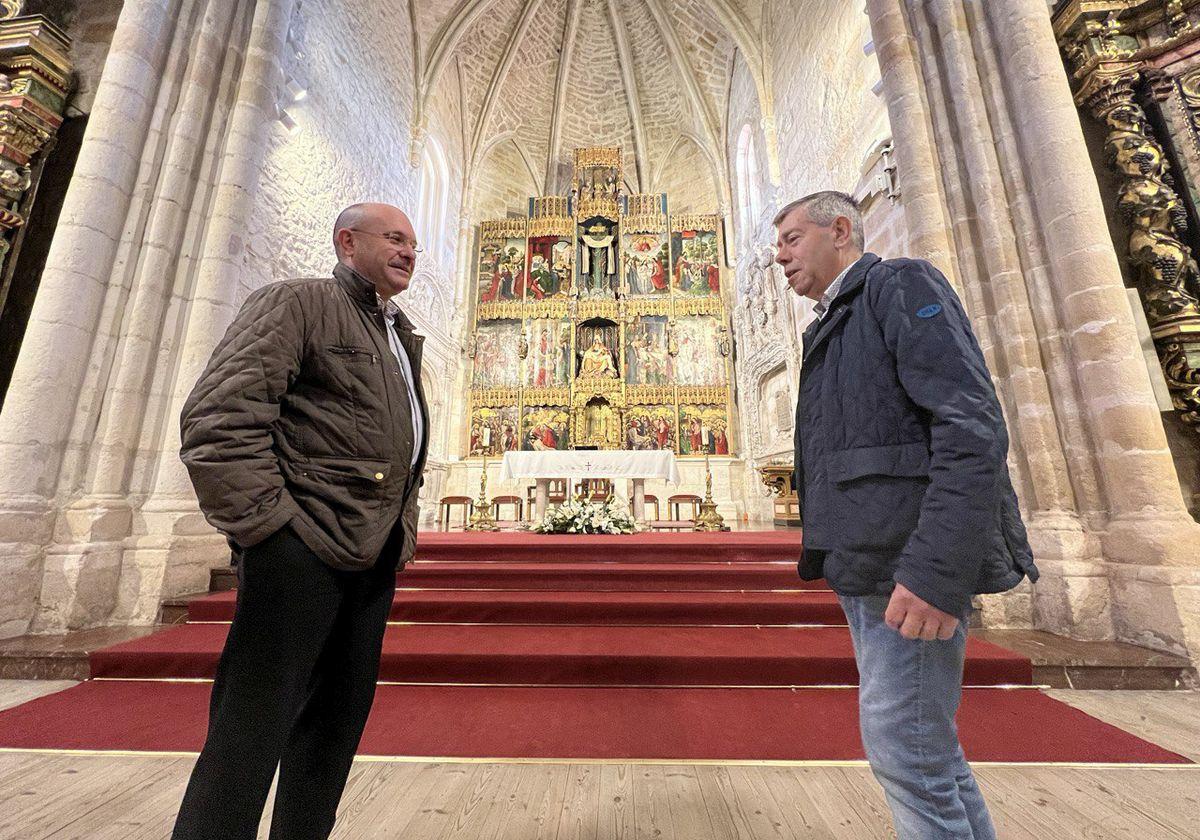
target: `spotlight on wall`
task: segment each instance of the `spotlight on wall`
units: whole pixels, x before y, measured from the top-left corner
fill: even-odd
[[[300,133],[301,127],[297,121],[284,109],[279,109],[279,119],[282,124],[290,135],[294,136]]]
[[[303,100],[308,96],[308,91],[296,79],[288,79],[285,86],[287,92],[293,102],[298,102]]]

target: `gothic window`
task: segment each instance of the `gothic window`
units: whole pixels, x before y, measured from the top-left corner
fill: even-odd
[[[431,256],[443,265],[448,265],[452,259],[451,249],[456,233],[447,217],[449,185],[449,173],[444,154],[435,139],[430,136],[424,144],[418,202],[418,211],[416,223],[418,237]]]
[[[759,190],[760,177],[758,160],[754,147],[753,132],[750,125],[745,125],[740,133],[737,150],[736,167],[737,187],[739,206],[740,239],[746,243],[752,238],[762,207],[762,202]]]

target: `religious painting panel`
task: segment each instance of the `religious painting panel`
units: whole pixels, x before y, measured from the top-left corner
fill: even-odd
[[[725,384],[727,378],[724,357],[721,353],[722,332],[720,323],[715,317],[701,316],[678,318],[674,326],[674,345],[676,352],[674,356],[672,373],[675,382],[680,385],[697,385],[712,386]]]
[[[571,254],[572,244],[569,236],[552,236],[531,237],[529,241],[528,254],[528,279],[525,290],[525,299],[530,300],[540,300],[556,298],[567,298],[571,289]]]
[[[621,190],[622,175],[620,165],[620,148],[595,147],[590,149],[577,149],[575,159],[575,174],[572,187],[572,209],[579,218],[594,215],[616,216]]]
[[[658,233],[636,233],[623,235],[623,246],[625,265],[625,285],[630,296],[669,295],[670,285],[668,268],[669,256],[669,241],[666,232]]]
[[[673,406],[631,406],[625,413],[624,448],[632,450],[675,450],[677,438],[676,421],[676,413]]]
[[[717,295],[720,290],[719,250],[716,230],[686,229],[673,231],[671,236],[672,254],[672,285],[678,292],[693,296]]]
[[[617,363],[620,347],[620,329],[618,325],[606,319],[592,319],[578,326],[576,336],[576,377],[582,379],[618,379],[620,375]]]
[[[528,451],[567,450],[569,442],[569,411],[564,407],[526,406],[522,417],[521,436],[521,448]]]
[[[571,321],[552,319],[530,319],[527,330],[527,345],[525,386],[531,388],[566,387],[569,383],[571,372]]]
[[[470,446],[469,455],[474,456],[500,456],[507,451],[517,451],[520,447],[518,412],[516,406],[510,407],[481,407],[473,411],[470,424]]]
[[[523,238],[510,237],[497,241],[485,241],[480,245],[478,267],[479,304],[520,301],[523,297],[523,290],[525,283],[525,258],[526,244]]]
[[[679,454],[684,455],[729,455],[728,424],[725,406],[713,405],[681,405],[679,409]]]
[[[476,387],[498,388],[503,387],[517,387],[521,384],[520,363],[521,322],[514,319],[506,319],[477,324],[474,340],[474,370],[472,384]]]
[[[641,316],[626,328],[625,367],[627,384],[664,385],[672,382],[672,359],[668,352],[668,316]]]
[[[578,248],[576,256],[576,283],[580,298],[608,297],[615,298],[618,282],[619,261],[618,256],[618,224],[615,219],[597,215],[586,218],[578,224]]]

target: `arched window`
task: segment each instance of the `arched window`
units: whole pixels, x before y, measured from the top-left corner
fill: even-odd
[[[752,127],[748,124],[743,127],[739,137],[736,161],[736,172],[739,209],[740,237],[743,242],[748,241],[753,235],[762,207],[759,192],[759,181],[760,177],[758,159],[755,151]]]
[[[444,264],[451,260],[450,245],[455,239],[456,231],[448,230],[447,209],[448,202],[449,170],[443,153],[435,139],[431,137],[426,139],[422,155],[421,175],[418,199],[417,234],[429,254]]]

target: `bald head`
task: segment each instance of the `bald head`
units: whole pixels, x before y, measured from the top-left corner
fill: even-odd
[[[333,243],[338,260],[373,282],[382,297],[388,298],[406,289],[414,269],[418,247],[411,222],[403,211],[393,206],[380,203],[357,203],[348,207],[339,214],[334,224]]]

